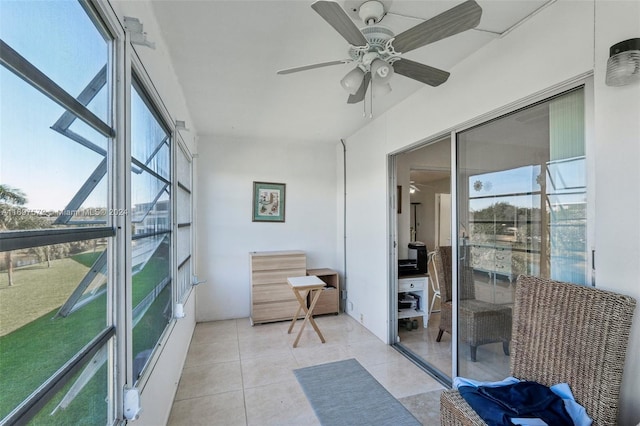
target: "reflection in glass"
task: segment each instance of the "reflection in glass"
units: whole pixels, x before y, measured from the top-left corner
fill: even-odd
[[[192,195],[191,191],[192,179],[192,165],[191,158],[187,151],[183,146],[184,142],[178,133],[179,143],[178,147],[176,163],[177,175],[177,211],[176,211],[178,227],[177,256],[178,265],[177,278],[177,295],[179,301],[184,302],[185,298],[192,286],[192,272],[190,259],[192,246]]]
[[[517,275],[525,274],[584,284],[588,281],[586,230],[586,169],[584,133],[584,90],[579,89],[470,129],[458,134],[459,278],[459,328],[468,314],[468,300],[463,300],[468,288],[472,289],[473,300],[484,304],[484,321],[476,324],[478,335],[487,335],[498,327],[499,314],[512,306]],[[474,350],[459,329],[459,375],[484,380],[497,380],[506,377],[509,371],[509,359],[503,352],[499,340],[506,336],[492,336]]]
[[[133,290],[132,294],[133,322],[134,379],[138,378],[172,315],[170,265],[170,237],[161,235],[135,240],[133,247],[133,275],[132,280]]]
[[[159,175],[163,178],[168,179],[170,174],[169,134],[162,126],[154,114],[149,108],[142,97],[135,84],[131,94],[132,122],[131,136],[132,142],[132,157]]]
[[[170,247],[172,239],[171,231],[170,142],[169,133],[161,123],[150,106],[148,99],[136,81],[132,88],[132,182],[131,186],[133,239],[132,246],[132,298],[133,320],[133,377],[136,381],[141,375],[172,315],[171,251]]]

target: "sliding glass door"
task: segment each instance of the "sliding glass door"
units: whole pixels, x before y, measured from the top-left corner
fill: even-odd
[[[485,380],[501,379],[508,375],[511,311],[517,275],[526,274],[583,284],[590,280],[587,234],[587,194],[584,105],[584,88],[579,88],[458,133],[457,138],[458,278],[458,375]]]

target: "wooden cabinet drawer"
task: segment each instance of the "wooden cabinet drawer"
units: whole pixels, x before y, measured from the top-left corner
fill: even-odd
[[[267,285],[279,283],[287,283],[287,278],[291,277],[304,276],[306,275],[306,269],[297,269],[275,270],[261,270],[252,272],[252,285],[255,286]]]
[[[296,299],[292,301],[286,301],[258,304],[253,304],[251,317],[252,321],[256,323],[268,321],[276,321],[292,319],[299,305]],[[301,317],[304,317],[304,313],[301,309]]]
[[[270,254],[254,253],[251,257],[251,267],[252,271],[267,270],[298,269],[302,269],[306,271],[306,257],[304,253],[290,252],[281,252],[278,254]]]
[[[297,300],[292,290],[288,284],[270,284],[266,285],[261,285],[253,288],[252,297],[252,303],[263,303],[279,301],[293,301]]]

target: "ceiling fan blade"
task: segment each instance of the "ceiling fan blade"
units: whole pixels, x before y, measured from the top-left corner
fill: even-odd
[[[440,14],[397,35],[392,43],[394,49],[398,52],[404,53],[470,29],[474,28],[479,24],[482,13],[481,7],[473,0],[469,0]]]
[[[349,63],[354,61],[351,59],[345,59],[343,60],[339,60],[326,62],[303,66],[286,69],[278,71],[277,74],[282,75],[303,71],[329,66]]]
[[[321,0],[315,2],[310,6],[353,46],[363,46],[367,44],[367,40],[339,4],[333,1],[327,1]]]
[[[445,82],[449,77],[450,73],[445,71],[403,58],[393,63],[395,73],[408,77],[421,82],[435,87]]]
[[[362,83],[355,95],[350,95],[347,101],[348,104],[353,104],[358,103],[364,100],[366,93],[368,87],[371,79],[371,73],[366,73]]]

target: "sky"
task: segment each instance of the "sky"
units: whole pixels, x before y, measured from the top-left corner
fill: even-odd
[[[22,190],[27,196],[29,209],[62,210],[104,157],[49,129],[65,110],[2,66],[0,68],[0,183]],[[24,1],[0,0],[0,38],[47,75],[70,94],[77,96],[107,61],[107,44],[77,1]],[[103,148],[108,140],[76,119],[70,128]],[[106,121],[107,99],[104,90],[93,101],[89,108],[101,118]],[[101,206],[106,206],[106,184],[102,182],[91,201]]]
[[[63,108],[5,68],[0,66],[0,183],[25,192],[28,202],[24,207],[33,210],[62,211],[105,157],[49,128],[65,113]],[[0,38],[70,94],[76,98],[109,60],[109,46],[80,4],[76,0],[34,1],[0,0]],[[133,143],[132,154],[145,163],[165,133],[134,90],[131,109],[133,118],[132,135]],[[134,177],[133,203],[153,201],[158,193],[158,182],[146,172]],[[110,141],[77,118],[69,129],[105,150]],[[109,123],[109,100],[104,86],[87,107],[104,122]],[[83,208],[107,207],[107,183],[104,177],[82,206]],[[167,177],[170,169],[168,147],[163,147],[160,153],[148,165]]]
[[[506,202],[515,206],[528,208],[533,207],[539,207],[539,195],[541,188],[538,179],[542,168],[538,165],[531,165],[512,169],[487,173],[471,176],[468,182],[468,192],[470,200],[470,206],[473,211],[481,210],[498,202]],[[586,163],[584,157],[569,161],[549,162],[547,166],[546,187],[547,194],[553,194],[552,203],[560,201],[564,205],[582,203],[586,203]],[[526,194],[528,193],[538,193],[538,195],[513,196],[512,194]]]

